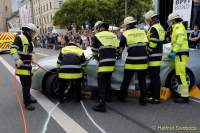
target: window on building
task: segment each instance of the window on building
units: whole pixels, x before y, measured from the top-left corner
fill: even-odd
[[[50,4],[50,9],[52,9],[52,7],[51,0],[49,4]]]
[[[59,0],[59,7],[61,7],[63,3],[63,1],[61,0]]]
[[[51,16],[50,14],[49,16],[49,22],[51,22],[52,21]]]
[[[42,24],[42,18],[40,18],[40,24]]]

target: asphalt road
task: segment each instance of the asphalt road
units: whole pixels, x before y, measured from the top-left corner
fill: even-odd
[[[68,101],[61,105],[59,104],[56,108],[55,106],[57,102],[55,99],[49,99],[41,93],[39,92],[32,91],[34,97],[37,93],[38,104],[35,104],[36,110],[32,112],[24,110],[27,123],[28,133],[63,133],[67,132],[72,133],[80,133],[84,132],[95,133],[161,133],[200,133],[200,100],[196,99],[191,101],[190,104],[174,104],[171,100],[167,101],[162,101],[162,104],[158,105],[154,105],[148,104],[144,107],[139,105],[137,98],[129,98],[126,103],[121,103],[116,100],[108,104],[108,108],[107,113],[98,113],[93,111],[91,107],[97,103],[89,99],[84,99],[81,103],[77,103],[73,101]],[[10,55],[3,54],[0,58],[0,73],[1,77],[0,82],[0,133],[23,133],[23,125],[18,106],[17,105],[15,95],[12,84],[12,74],[10,70],[9,71],[9,66],[14,66],[14,63]],[[36,60],[50,56],[58,53],[58,51],[37,48],[36,51]],[[52,118],[51,116],[48,122],[48,117],[52,112]],[[45,122],[48,128],[45,131]],[[18,84],[19,89],[21,84]]]

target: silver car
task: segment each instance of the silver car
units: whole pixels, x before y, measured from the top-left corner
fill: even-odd
[[[53,96],[57,94],[58,88],[58,81],[56,72],[56,64],[58,56],[59,55],[55,55],[39,60],[37,63],[45,69],[38,67],[37,66],[33,67],[34,74],[32,80],[32,88],[35,89],[45,92],[46,92],[47,95]],[[162,86],[164,86],[170,88],[173,90],[177,89],[178,84],[176,79],[172,60],[167,57],[167,55],[169,52],[171,48],[171,44],[164,44],[163,49],[163,58],[161,64],[161,72],[160,74]],[[196,49],[190,49],[190,57],[187,66],[187,80],[190,85],[191,86],[195,84],[200,84],[200,67],[200,60],[199,62],[200,54],[200,50]],[[88,49],[84,52],[87,59],[88,59],[87,64],[84,70],[85,70],[85,80],[84,78],[85,89],[93,89],[98,86],[97,85],[97,70],[98,62],[94,59],[92,58],[92,54],[91,49]],[[126,52],[124,52],[122,58],[122,59],[116,61],[116,71],[113,73],[112,78],[112,89],[119,90],[120,88],[121,83],[123,79],[123,70],[124,70],[123,66],[125,62],[126,54]],[[138,84],[137,75],[132,79],[131,85],[130,83],[129,89],[136,89],[138,88]],[[147,84],[149,84],[149,81],[147,76]]]

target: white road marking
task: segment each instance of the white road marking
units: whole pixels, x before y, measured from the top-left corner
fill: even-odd
[[[84,101],[80,101],[82,107],[85,113],[90,120],[94,125],[95,127],[99,129],[102,133],[106,133],[106,131],[98,125],[88,112],[83,102]]]
[[[50,56],[50,55],[45,54],[36,52],[35,54],[43,56],[47,56],[45,57]]]
[[[48,124],[52,115],[52,112],[56,109],[59,104],[59,102],[53,107],[55,108],[53,108],[48,112],[48,116],[43,128],[42,133],[46,133]]]
[[[65,132],[70,133],[87,133],[87,131],[83,128],[71,118],[60,109],[59,108],[55,108],[55,109],[52,113],[52,118],[62,127]],[[55,104],[52,102],[46,97],[38,91],[36,90],[32,90],[31,88],[31,93],[34,98],[37,99],[38,102],[43,108],[45,110],[48,112],[55,107]],[[5,60],[1,57],[0,56],[0,61],[8,70],[13,76],[14,74],[14,68]],[[16,79],[19,81],[19,78]]]
[[[200,103],[200,99],[196,100],[196,99],[191,98],[189,99],[195,102]]]

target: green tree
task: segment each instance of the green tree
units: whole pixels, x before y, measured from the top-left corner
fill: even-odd
[[[86,20],[88,20],[93,24],[98,20],[102,20],[113,24],[120,25],[124,18],[124,0],[66,0],[62,7],[57,11],[54,17],[54,25],[64,25],[66,26],[74,22],[80,25],[81,24]],[[128,0],[128,15],[130,15],[141,21],[143,19],[143,15],[145,11],[149,10],[151,6],[151,1],[153,0]]]

